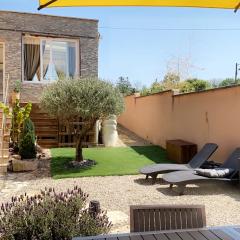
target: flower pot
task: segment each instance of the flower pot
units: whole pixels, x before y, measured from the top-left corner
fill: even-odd
[[[11,96],[12,100],[12,104],[13,104],[17,101],[15,100],[20,100],[20,92],[12,92]]]

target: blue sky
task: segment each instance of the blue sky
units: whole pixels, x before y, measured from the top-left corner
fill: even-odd
[[[201,30],[181,31],[177,30],[165,31],[158,30],[168,28],[172,29],[221,28],[240,28],[239,24],[240,20],[240,10],[236,15],[230,10],[204,9],[180,8],[150,8],[137,7],[81,8],[54,8],[41,10],[40,13],[57,15],[99,19],[99,31],[101,35],[99,54],[99,77],[109,80],[114,81],[120,76],[128,76],[131,82],[135,85],[149,85],[157,78],[161,81],[169,66],[176,71],[177,65],[179,61],[181,73],[187,63],[188,67],[188,74],[184,73],[183,76],[191,76],[210,80],[215,79],[221,79],[234,76],[235,63],[240,61],[240,30],[236,31],[211,31]],[[0,0],[0,9],[27,12],[37,12],[38,0]]]

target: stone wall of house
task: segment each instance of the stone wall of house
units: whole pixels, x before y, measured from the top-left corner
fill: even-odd
[[[5,42],[5,79],[9,79],[10,92],[13,87],[16,80],[23,80],[22,71],[22,54],[23,50],[22,45],[22,39],[23,35],[28,34],[36,36],[44,36],[62,38],[78,39],[80,44],[79,49],[80,53],[79,54],[80,59],[79,64],[79,73],[81,77],[90,76],[98,76],[98,20],[75,18],[53,16],[37,14],[23,13],[0,11],[0,42]],[[27,101],[38,102],[41,92],[45,85],[46,84],[22,82],[22,86],[21,101],[23,102]]]
[[[7,30],[1,30],[1,24],[0,27],[0,42],[3,42],[5,46],[5,81],[9,81],[9,89],[12,89],[15,81],[19,79],[21,79],[22,73],[22,45],[21,47],[22,40],[22,36],[21,32],[15,32]]]

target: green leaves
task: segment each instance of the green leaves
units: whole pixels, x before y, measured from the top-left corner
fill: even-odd
[[[181,83],[180,88],[180,92],[189,92],[196,91],[194,92],[201,91],[211,88],[211,84],[207,81],[199,79],[194,78],[192,79],[188,79],[185,81]]]
[[[17,93],[19,93],[21,90],[21,80],[17,80],[14,85],[14,87],[13,91]]]
[[[81,117],[86,120],[94,118],[97,119],[106,117],[111,114],[117,115],[121,113],[124,107],[123,98],[121,94],[116,87],[115,88],[112,84],[105,81],[94,78],[86,78],[84,79],[72,79],[60,80],[52,84],[44,90],[41,100],[41,103],[44,109],[50,114],[56,117],[63,119],[73,119],[77,117]]]
[[[41,105],[44,110],[54,117],[56,117],[67,124],[73,122],[80,121],[85,123],[81,125],[81,128],[75,128],[74,134],[77,139],[77,143],[78,160],[81,161],[82,157],[80,159],[81,142],[89,131],[92,129],[97,119],[102,119],[107,117],[110,115],[119,115],[124,110],[124,103],[122,94],[119,91],[113,84],[96,78],[85,78],[81,79],[70,79],[60,80],[51,84],[44,90],[41,99]]]
[[[16,100],[16,102],[13,107],[12,114],[12,125],[11,134],[11,138],[14,144],[14,145],[18,145],[19,137],[22,130],[24,121],[29,118],[31,112],[32,106],[32,105],[30,102],[28,103],[23,107],[20,106],[20,104],[19,100]]]
[[[120,92],[125,96],[127,96],[132,94],[136,91],[135,90],[132,86],[130,81],[129,80],[127,76],[126,78],[121,76],[121,78],[120,76],[116,84],[116,85]]]
[[[30,118],[27,118],[24,122],[22,132],[20,136],[19,147],[19,153],[22,159],[29,159],[34,158],[36,157],[35,138],[35,130],[34,125]]]
[[[7,107],[4,103],[0,102],[0,109],[2,109],[4,114],[7,116],[11,116],[11,113],[8,105]]]

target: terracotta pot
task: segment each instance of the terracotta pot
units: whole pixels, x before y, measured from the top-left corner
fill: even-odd
[[[12,92],[11,96],[12,100],[12,104],[16,102],[16,100],[20,100],[20,92]]]

